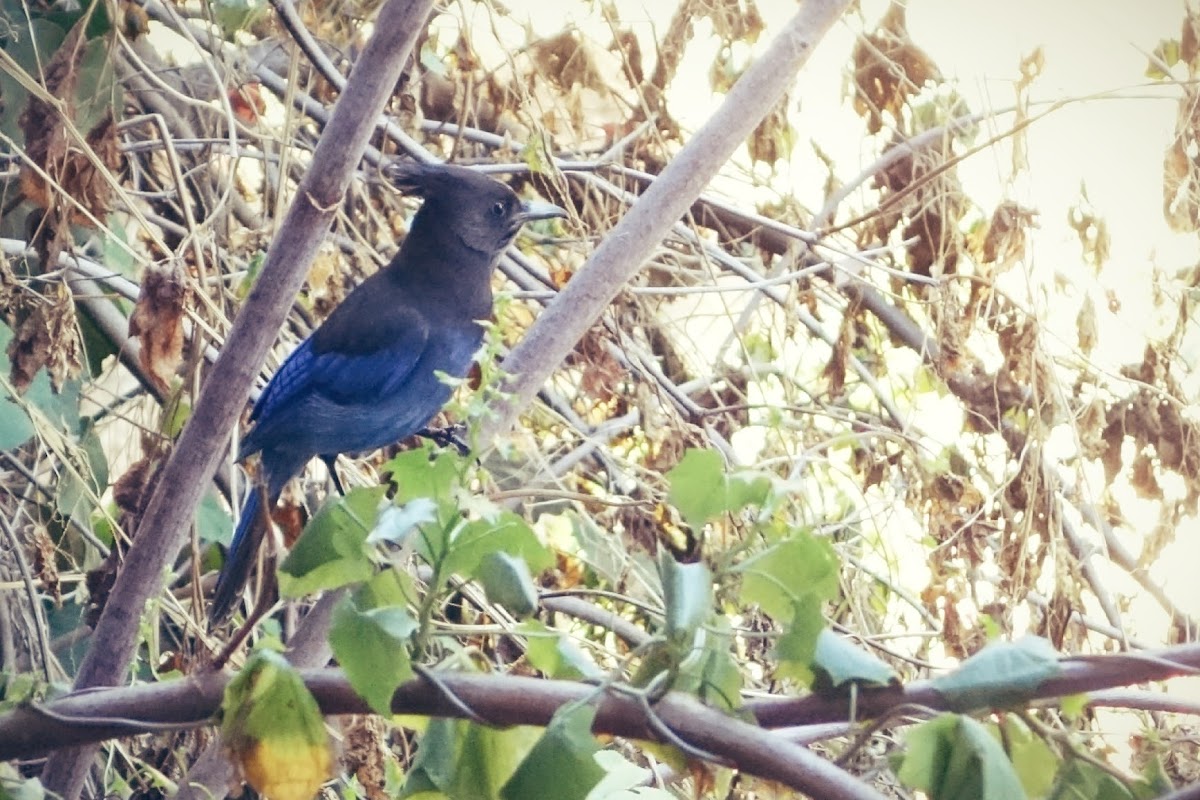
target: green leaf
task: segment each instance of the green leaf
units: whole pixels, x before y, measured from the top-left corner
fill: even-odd
[[[86,431],[81,437],[78,448],[71,453],[74,469],[65,468],[59,482],[56,503],[59,512],[62,516],[85,520],[89,518],[101,495],[107,487],[109,470],[106,457],[99,439],[89,424]]]
[[[1091,700],[1087,693],[1077,693],[1079,694],[1067,695],[1059,698],[1059,706],[1061,711],[1068,720],[1074,722],[1081,716]]]
[[[30,75],[38,76],[45,61],[61,46],[66,34],[66,27],[35,17],[27,23],[19,5],[14,7],[6,3],[6,27],[12,25],[13,21],[20,20],[19,35],[8,38],[4,51]],[[0,95],[5,99],[0,111],[0,130],[9,138],[22,143],[25,139],[20,124],[20,118],[28,103],[29,92],[16,77],[14,69],[0,70]],[[1,349],[7,349],[7,341]]]
[[[315,591],[340,587],[368,579],[373,571],[369,550],[365,545],[368,532],[373,528],[379,503],[386,491],[385,487],[355,488],[342,498],[326,503],[310,521],[279,569],[279,587],[282,597],[299,597]]]
[[[265,261],[265,251],[259,250],[254,253],[249,259],[246,264],[246,270],[244,275],[235,290],[236,295],[239,300],[243,300],[247,297],[257,280]]]
[[[575,646],[565,634],[548,628],[539,620],[527,620],[518,627],[518,632],[526,637],[526,657],[532,666],[550,678],[571,680],[600,678],[604,673],[582,650]]]
[[[0,762],[0,800],[43,800],[45,793],[44,789],[37,778],[24,778],[12,763],[6,762]]]
[[[479,577],[489,601],[509,611],[515,617],[519,619],[531,616],[538,608],[538,594],[527,564],[522,558],[512,556],[505,552],[497,551],[486,555],[479,570]]]
[[[366,540],[368,544],[387,542],[394,545],[402,545],[412,531],[421,524],[432,522],[436,519],[436,504],[429,498],[419,497],[413,499],[401,506],[389,505],[380,513],[373,529]]]
[[[777,677],[792,679],[806,685],[811,685],[814,679],[812,665],[816,655],[817,641],[826,624],[821,609],[821,601],[814,595],[810,595],[796,602],[785,632],[776,642],[772,652],[777,662],[775,673]]]
[[[531,571],[537,573],[552,565],[553,557],[540,542],[536,535],[525,521],[514,513],[505,511],[491,519],[477,519],[459,526],[453,533],[444,563],[444,571],[474,578],[479,577],[480,566],[487,555],[494,552],[504,552],[516,557],[523,558]],[[423,553],[432,563],[436,561],[436,553]]]
[[[818,636],[811,668],[815,676],[814,690],[823,693],[838,689],[849,682],[869,686],[885,686],[897,680],[897,676],[889,666],[864,649],[855,645],[829,628],[824,628]]]
[[[540,739],[501,790],[503,800],[525,800],[529,798],[554,798],[558,800],[584,800],[590,791],[604,776],[604,771],[594,759],[599,748],[590,730],[597,710],[589,705],[571,705],[560,708]]]
[[[89,314],[83,309],[79,307],[76,319],[79,327],[80,339],[84,353],[88,376],[94,379],[104,374],[104,360],[109,356],[116,356],[118,351],[112,340],[99,329]],[[105,268],[112,268],[107,263]]]
[[[787,621],[799,601],[809,598],[826,601],[837,597],[839,562],[830,542],[805,531],[801,531],[736,566],[735,571],[743,574],[741,598],[744,603],[756,603],[768,614],[781,621]]]
[[[1064,764],[1055,777],[1054,786],[1046,800],[1138,800],[1131,790],[1107,772],[1087,762],[1077,759],[1071,759]]]
[[[80,399],[81,381],[69,380],[64,383],[60,392],[54,392],[46,369],[39,369],[24,393],[18,398],[11,393],[8,379],[12,367],[6,354],[14,333],[4,324],[0,324],[0,450],[9,450],[20,446],[36,433],[35,419],[73,437],[80,431]]]
[[[444,525],[452,520],[452,515],[457,515],[457,507],[454,502],[457,489],[459,485],[460,462],[457,456],[443,450],[434,450],[431,444],[421,448],[400,453],[384,466],[383,470],[397,486],[396,504],[405,504],[416,498],[427,498],[437,503],[439,514],[438,521]]]
[[[516,770],[520,762],[535,745],[541,734],[541,729],[524,726],[496,729],[461,720],[438,718],[430,722],[420,740],[416,758],[409,772],[400,796],[406,798],[433,792],[454,800],[499,800],[502,785]]]
[[[403,607],[413,603],[416,597],[411,574],[401,569],[392,566],[377,573],[355,591],[355,604],[362,609],[371,609],[398,606]]]
[[[633,763],[619,753],[612,750],[602,750],[596,753],[595,760],[605,772],[605,776],[592,790],[588,795],[588,800],[616,800],[621,797],[627,800],[675,800],[675,796],[662,790],[648,790],[645,784],[653,780],[654,774],[649,770]]]
[[[0,450],[12,450],[22,445],[34,435],[35,430],[32,422],[22,406],[15,402],[7,391],[7,382],[4,387],[0,389]]]
[[[679,463],[667,473],[670,502],[677,508],[691,527],[698,530],[707,522],[724,513],[738,511],[749,505],[761,505],[767,498],[771,486],[770,479],[759,473],[737,473],[726,475],[724,462],[720,454],[714,450],[689,449]]]
[[[519,153],[519,157],[529,168],[534,173],[545,175],[554,175],[556,171],[553,164],[553,158],[549,150],[545,135],[536,131],[535,134],[528,137],[527,142]]]
[[[208,544],[217,543],[227,543],[232,539],[233,525],[232,518],[215,491],[210,490],[202,498],[197,508],[196,517],[197,531],[201,542]]]
[[[351,597],[343,597],[334,610],[329,638],[333,651],[353,688],[378,714],[391,716],[391,699],[398,686],[412,677],[413,673],[409,659],[408,642],[419,623],[403,608],[397,607],[360,610]]]
[[[234,34],[249,27],[266,12],[268,6],[265,0],[212,0],[209,5],[213,13],[213,17],[224,35],[228,38],[232,38]]]
[[[905,737],[908,747],[897,775],[902,782],[929,795],[932,800],[1022,800],[1026,794],[1001,745],[985,726],[968,717],[946,714],[911,729]]]
[[[691,693],[707,705],[731,712],[740,706],[742,681],[741,669],[738,662],[734,660],[732,630],[727,617],[719,617],[705,627],[702,647],[683,661],[672,687],[676,690]]]
[[[955,671],[932,681],[930,685],[943,695],[950,709],[963,713],[978,709],[1012,707],[1031,699],[1037,688],[1046,680],[1059,674],[1061,670],[1058,654],[1047,640],[1037,637],[1027,636],[1015,642],[997,642],[989,644],[967,660]]]
[[[1055,775],[1060,765],[1060,760],[1042,738],[1033,734],[1019,718],[1013,715],[1006,715],[1004,720],[1007,748],[1015,771],[1026,793],[1032,797],[1045,797],[1052,787]]]
[[[239,765],[248,782],[260,793],[275,798],[312,797],[331,772],[332,755],[320,710],[295,669],[278,652],[257,651],[226,688],[222,705],[221,737],[226,748]]]
[[[1145,72],[1146,77],[1156,80],[1163,80],[1169,75],[1162,67],[1168,68],[1175,66],[1181,60],[1181,42],[1177,39],[1163,39],[1154,49],[1153,54],[1156,58],[1149,59]]]
[[[666,549],[662,549],[659,562],[666,616],[665,634],[672,642],[690,647],[697,629],[708,619],[712,606],[712,575],[704,563],[679,564]]]

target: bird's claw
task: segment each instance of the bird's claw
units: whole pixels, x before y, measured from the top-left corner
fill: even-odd
[[[417,431],[417,435],[431,440],[442,447],[454,446],[460,456],[467,456],[470,452],[470,447],[463,437],[467,427],[462,424],[454,424],[443,428],[423,428]]]

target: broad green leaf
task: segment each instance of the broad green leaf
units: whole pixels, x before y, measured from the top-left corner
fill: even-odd
[[[257,651],[226,688],[222,705],[221,737],[225,746],[254,790],[275,800],[310,800],[328,777],[332,766],[332,755],[321,712],[296,670],[279,654],[271,651]]]
[[[81,309],[76,318],[80,335],[80,340],[84,353],[88,376],[94,379],[100,377],[104,371],[104,361],[107,357],[117,355],[117,348],[113,345],[112,340],[99,329],[93,320],[87,313]]]
[[[950,758],[950,746],[948,742],[953,736],[957,725],[956,715],[945,714],[919,725],[913,726],[903,735],[906,748],[896,773],[900,781],[907,786],[926,792],[932,791]]]
[[[367,539],[368,544],[387,542],[393,545],[402,545],[416,526],[436,520],[436,505],[430,498],[419,497],[411,500],[402,506],[390,505],[380,512],[375,525]]]
[[[414,589],[412,577],[408,572],[396,567],[380,570],[354,592],[355,605],[362,610],[392,607],[404,607],[416,601],[417,595]]]
[[[1007,747],[1014,769],[1026,792],[1031,797],[1045,797],[1053,786],[1054,776],[1060,765],[1060,760],[1041,737],[1035,735],[1014,715],[1006,715],[1004,721]]]
[[[1169,74],[1162,69],[1164,65],[1169,68],[1177,64],[1181,58],[1181,42],[1177,39],[1162,39],[1154,49],[1153,54],[1157,57],[1149,60],[1144,75],[1154,80],[1164,80]]]
[[[232,38],[234,34],[249,27],[267,11],[268,5],[265,0],[213,0],[209,4],[213,17],[224,35],[228,38]]]
[[[777,677],[795,680],[805,685],[811,685],[814,679],[812,666],[816,653],[818,639],[826,624],[821,609],[821,601],[813,594],[795,602],[785,633],[776,642],[772,652],[777,662],[775,673]]]
[[[231,540],[233,528],[232,518],[215,491],[208,491],[202,498],[198,506],[196,514],[197,531],[200,539],[204,544],[219,543],[227,543]]]
[[[908,747],[897,775],[903,783],[926,793],[931,800],[1023,800],[1026,796],[1023,787],[1002,747],[985,726],[968,717],[951,714],[946,714],[911,729],[905,737]]]
[[[400,797],[405,798],[436,792],[449,793],[445,790],[451,786],[455,773],[455,766],[462,738],[468,725],[467,721],[447,718],[435,718],[429,722],[420,738],[416,757],[407,775]]]
[[[45,791],[37,778],[26,778],[21,775],[13,764],[8,762],[0,762],[0,800],[43,800],[46,796]]]
[[[99,439],[89,423],[80,438],[79,447],[70,453],[74,469],[64,469],[58,488],[56,502],[59,513],[65,517],[73,517],[77,519],[88,519],[99,498],[107,487],[109,471],[107,461]]]
[[[595,759],[604,771],[605,775],[597,785],[587,794],[587,800],[615,800],[615,798],[626,798],[630,800],[634,798],[670,800],[674,800],[674,795],[665,792],[660,795],[639,793],[647,788],[643,785],[653,778],[651,771],[633,763],[614,750],[601,750],[596,753]]]
[[[325,504],[309,522],[300,538],[281,565],[279,571],[279,589],[283,597],[299,597],[318,590],[336,588],[368,579],[374,571],[369,550],[365,545],[367,534],[374,526],[379,503],[386,491],[385,487],[355,488],[343,497]]]
[[[1027,636],[1015,642],[997,642],[989,644],[968,659],[955,671],[932,681],[932,686],[943,695],[950,709],[963,713],[977,709],[1010,707],[1027,701],[1044,681],[1059,674],[1061,670],[1058,654],[1047,640],[1037,637]]]
[[[538,573],[552,565],[553,557],[539,541],[536,535],[522,518],[511,512],[503,512],[492,519],[477,519],[459,526],[453,534],[443,566],[446,573],[455,573],[474,578],[479,576],[480,565],[488,554],[499,551],[524,559],[532,573]],[[435,553],[421,553],[433,562]]]
[[[664,548],[660,555],[659,563],[665,608],[666,620],[664,634],[674,643],[690,647],[696,631],[708,619],[712,606],[712,577],[708,568],[703,563],[679,564]]]
[[[651,786],[641,786],[617,791],[610,793],[604,793],[594,789],[588,796],[588,800],[678,800],[675,795],[663,789]]]
[[[541,737],[541,729],[525,726],[497,729],[462,720],[439,718],[430,721],[419,741],[416,758],[408,774],[400,797],[407,798],[431,792],[455,800],[499,800],[501,788]]]
[[[721,454],[713,450],[690,449],[676,466],[667,473],[670,502],[677,508],[691,527],[698,530],[707,522],[726,512],[736,512],[750,504],[761,505],[766,499],[770,490],[770,480],[764,475],[747,473],[727,475]]]
[[[554,798],[558,800],[584,800],[592,789],[604,776],[604,770],[596,763],[595,754],[599,748],[590,730],[597,710],[589,705],[570,705],[559,709],[542,736],[501,790],[501,796],[506,800],[525,800],[529,798]]]
[[[518,627],[518,632],[526,637],[526,656],[530,664],[549,678],[573,680],[585,678],[600,678],[604,673],[582,650],[575,646],[565,634],[548,628],[539,620],[527,620]]]
[[[719,617],[705,628],[702,647],[683,660],[672,688],[676,690],[693,694],[707,705],[729,711],[739,708],[742,682],[741,670],[733,655],[733,640],[731,627],[727,617]]]
[[[1076,721],[1082,714],[1087,707],[1090,701],[1090,697],[1085,693],[1064,696],[1059,699],[1059,706],[1061,711],[1069,721]]]
[[[799,600],[811,597],[821,601],[832,600],[837,594],[839,562],[830,542],[802,530],[738,565],[735,570],[743,575],[741,598],[744,603],[757,603],[767,614],[786,623]]]
[[[39,67],[62,45],[68,27],[35,17],[28,24],[24,24],[24,16],[19,7],[14,8],[6,4],[6,23],[10,25],[12,20],[22,20],[20,35],[11,38],[4,49],[9,56],[30,75],[40,75]],[[24,133],[20,124],[20,118],[28,103],[29,93],[11,69],[2,69],[0,73],[0,95],[5,99],[0,111],[0,133],[17,142],[24,142]],[[7,341],[1,349],[7,349]]]
[[[400,453],[384,466],[383,470],[397,486],[396,504],[406,504],[416,498],[428,498],[437,505],[439,514],[438,521],[444,525],[451,523],[458,510],[454,502],[459,483],[460,463],[458,457],[445,450],[434,450],[431,444],[421,448]]]
[[[811,669],[815,675],[814,690],[819,692],[835,690],[850,682],[868,686],[884,686],[898,679],[891,668],[868,651],[855,645],[826,627],[818,635]]]
[[[1107,772],[1087,762],[1077,759],[1071,759],[1064,764],[1055,777],[1053,789],[1046,800],[1139,800],[1131,790]]]
[[[554,175],[556,171],[553,164],[553,159],[550,153],[544,135],[536,134],[529,136],[526,145],[519,151],[519,157],[534,173],[546,175]]]
[[[0,450],[11,450],[18,447],[30,439],[34,434],[35,430],[33,424],[25,410],[16,402],[12,400],[6,389],[0,389]]]
[[[360,610],[350,597],[343,597],[334,610],[329,638],[333,651],[353,688],[379,714],[390,717],[392,696],[399,685],[412,677],[413,673],[409,659],[408,642],[419,623],[403,608],[397,607]]]
[[[496,604],[510,612],[514,617],[521,619],[532,615],[538,609],[538,594],[528,567],[524,560],[501,551],[495,551],[486,555],[480,567],[479,578],[489,602]]]
[[[21,397],[14,397],[10,391],[9,377],[11,365],[6,353],[14,334],[5,324],[0,324],[0,450],[15,449],[33,436],[37,428],[35,421],[73,437],[80,431],[80,401],[81,381],[67,380],[59,392],[54,391],[45,368],[39,370]]]

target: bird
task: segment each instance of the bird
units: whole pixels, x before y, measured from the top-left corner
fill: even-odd
[[[492,315],[491,275],[499,258],[526,222],[566,216],[564,209],[547,202],[520,199],[509,186],[464,166],[394,160],[382,170],[385,178],[402,191],[423,198],[406,235],[391,262],[357,286],[276,370],[251,410],[252,427],[241,441],[238,462],[259,454],[259,488],[248,493],[215,589],[209,613],[210,628],[229,618],[247,580],[268,523],[262,507],[263,499],[273,508],[285,486],[315,456],[331,465],[339,454],[366,452],[395,443],[422,430],[448,400],[453,389],[438,373],[458,378],[465,377],[484,338],[481,322]]]

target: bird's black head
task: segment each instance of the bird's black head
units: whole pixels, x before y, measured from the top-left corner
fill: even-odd
[[[413,223],[413,231],[428,226],[428,232],[452,247],[458,245],[486,256],[490,262],[510,244],[523,224],[532,220],[566,216],[566,212],[557,206],[547,203],[521,200],[509,187],[478,172],[462,167],[442,164],[426,165],[413,162],[393,162],[385,168],[385,176],[402,191],[424,197],[424,203]]]

